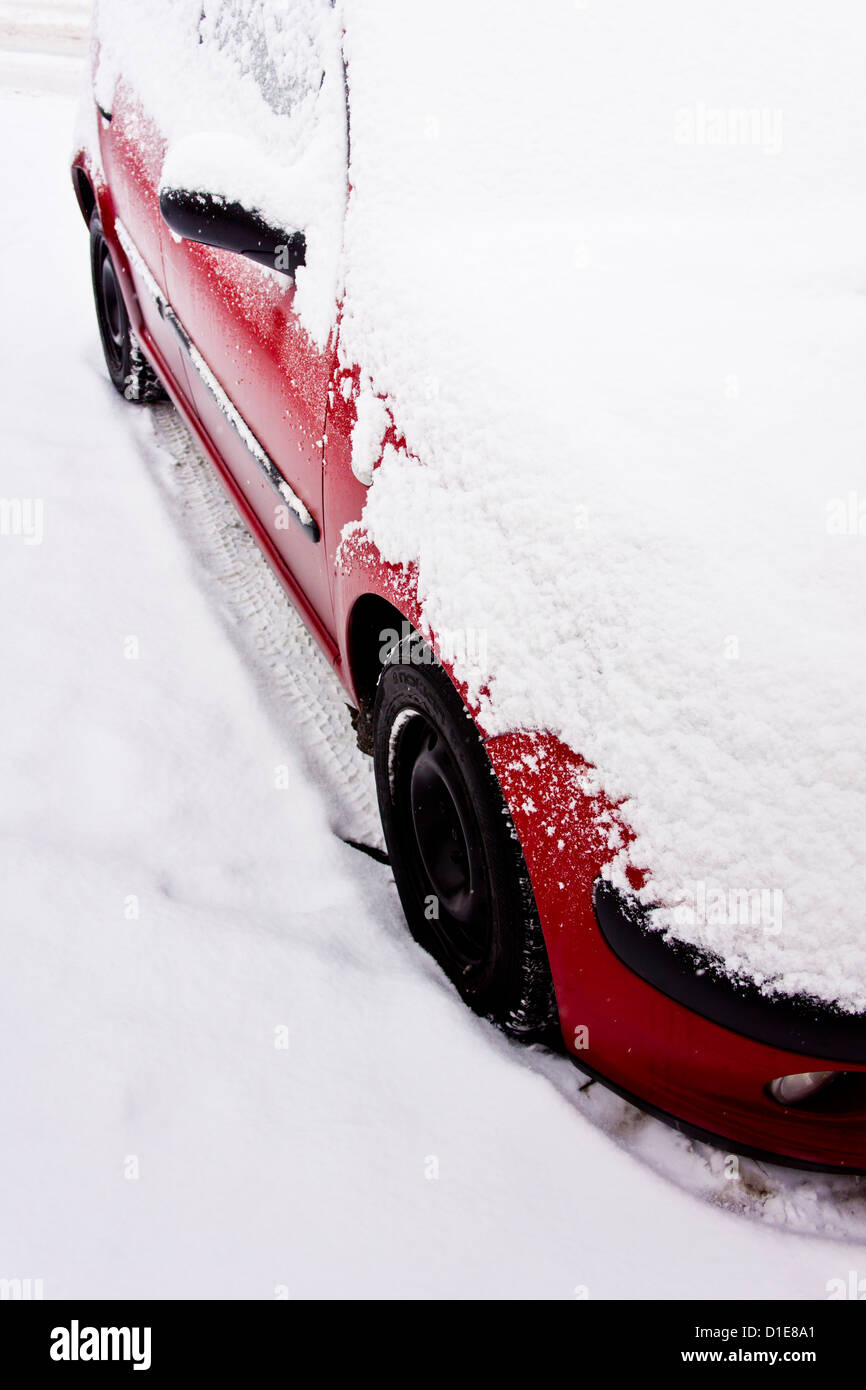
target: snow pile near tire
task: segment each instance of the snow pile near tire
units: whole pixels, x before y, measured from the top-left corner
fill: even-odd
[[[371,376],[408,444],[377,468],[363,521],[388,560],[418,563],[423,611],[432,629],[484,631],[487,662],[461,664],[490,734],[516,726],[550,728],[591,761],[636,833],[630,861],[652,872],[643,896],[663,904],[655,925],[716,954],[728,971],[784,993],[807,993],[851,1011],[866,1007],[864,724],[866,530],[864,493],[866,298],[866,100],[859,58],[866,22],[856,5],[736,1],[711,11],[685,3],[532,7],[449,0],[412,8],[411,33],[399,0],[346,0],[345,21],[352,130],[342,355]],[[610,870],[624,884],[625,853]]]

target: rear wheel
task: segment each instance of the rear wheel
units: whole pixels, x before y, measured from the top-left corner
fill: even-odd
[[[90,224],[92,281],[97,320],[106,364],[112,384],[128,401],[148,403],[165,399],[165,392],[156,374],[144,356],[130,325],[116,270],[98,213],[94,211]]]
[[[448,677],[417,638],[410,652],[404,642],[396,659],[384,667],[378,685],[373,716],[373,748],[379,804],[394,877],[412,936],[436,959],[469,1005],[511,1034],[528,1040],[555,1035],[556,1009],[548,961],[525,863],[498,783],[475,726]]]

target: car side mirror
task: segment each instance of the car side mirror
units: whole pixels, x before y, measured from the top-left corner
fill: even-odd
[[[182,238],[242,255],[264,266],[293,277],[299,265],[305,265],[306,243],[303,232],[275,228],[257,211],[220,195],[169,186],[161,189],[159,199],[162,216],[173,233]]]

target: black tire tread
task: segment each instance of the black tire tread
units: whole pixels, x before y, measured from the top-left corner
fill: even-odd
[[[493,1008],[489,997],[473,998],[459,979],[451,978],[466,1001],[513,1038],[555,1044],[559,1036],[557,1008],[548,958],[531,883],[520,843],[503,795],[475,725],[447,674],[431,653],[429,662],[411,662],[411,668],[449,714],[448,740],[457,740],[478,771],[478,786],[486,784],[489,796],[487,822],[502,829],[494,858],[505,866],[494,891],[506,896],[511,929],[519,933],[519,948],[511,958],[518,963],[507,972],[505,989],[497,988]],[[391,831],[387,765],[392,720],[389,714],[394,701],[392,672],[410,664],[399,657],[383,667],[373,708],[373,748],[383,826],[399,892],[401,888],[399,864],[394,861],[400,850]],[[422,924],[412,918],[412,909],[400,891],[411,933],[428,950]]]
[[[112,363],[103,339],[102,345],[109,377],[116,390],[129,402],[142,405],[156,403],[167,399],[167,394],[156,372],[146,357],[126,315],[124,305],[124,315],[126,323],[126,337],[123,348],[122,363],[118,370]],[[90,223],[91,263],[94,299],[101,338],[103,330],[95,268],[97,248],[105,239],[98,208],[94,208]]]

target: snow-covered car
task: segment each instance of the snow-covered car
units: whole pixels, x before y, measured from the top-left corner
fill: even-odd
[[[100,4],[73,182],[90,237],[96,311],[110,380],[132,402],[171,397],[348,691],[360,746],[373,756],[385,841],[409,927],[473,1008],[519,1039],[561,1040],[582,1070],[684,1130],[735,1149],[833,1169],[866,1170],[866,983],[862,580],[865,519],[856,489],[864,444],[862,269],[866,121],[848,128],[844,153],[796,119],[787,149],[783,113],[798,110],[803,51],[833,76],[842,104],[857,101],[862,78],[840,35],[794,33],[737,2],[693,31],[688,8],[669,0],[626,21],[617,7],[560,6],[556,15],[454,0],[407,9],[396,0],[114,0]],[[744,92],[772,52],[773,103],[707,107],[693,92]]]

